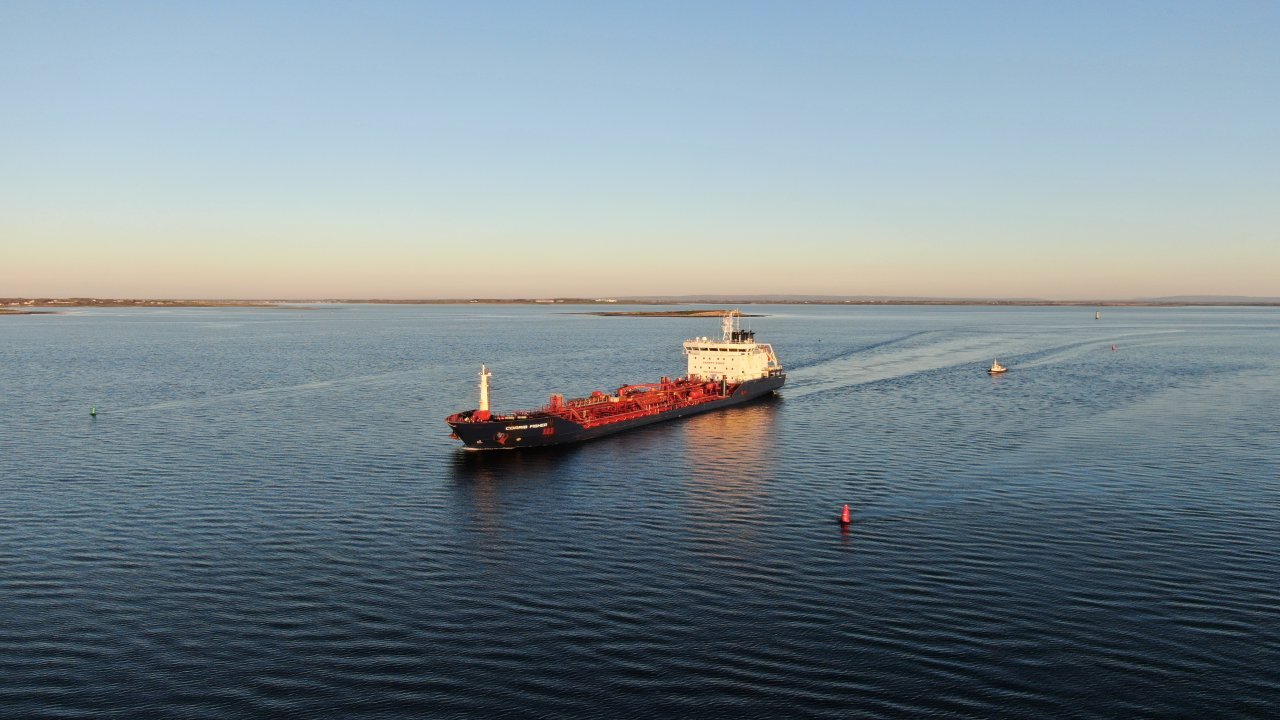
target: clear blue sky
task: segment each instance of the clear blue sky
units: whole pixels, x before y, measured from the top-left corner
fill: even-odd
[[[1215,293],[1280,296],[1280,2],[1114,2],[324,3],[0,2],[0,294],[166,297],[418,297],[802,292],[807,293],[1083,298]]]

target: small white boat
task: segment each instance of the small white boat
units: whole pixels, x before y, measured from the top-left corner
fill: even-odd
[[[992,375],[995,375],[1003,373],[1007,371],[1006,367],[1001,365],[994,359],[992,365],[987,372]]]
[[[1100,311],[1095,311],[1095,320],[1099,320],[1100,318]]]

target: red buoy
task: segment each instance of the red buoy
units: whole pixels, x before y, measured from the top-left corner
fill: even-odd
[[[845,504],[841,515],[839,519],[839,525],[846,526],[851,524],[851,518],[849,505]]]

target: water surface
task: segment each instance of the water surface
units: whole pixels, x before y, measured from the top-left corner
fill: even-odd
[[[1105,309],[1049,308],[765,307],[750,324],[790,369],[780,398],[564,449],[495,455],[460,452],[442,417],[474,405],[478,364],[492,367],[496,409],[540,406],[552,391],[576,395],[682,373],[681,340],[718,332],[716,320],[590,317],[539,306],[321,306],[314,309],[92,309],[57,316],[0,316],[0,715],[8,717],[658,717],[896,716],[1255,717],[1275,711],[1280,686],[1280,313],[1269,309]],[[854,527],[844,534],[832,520],[843,502],[854,505]],[[995,379],[982,372],[995,356],[1011,371]]]

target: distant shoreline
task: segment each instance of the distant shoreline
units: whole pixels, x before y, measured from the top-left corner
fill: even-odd
[[[108,299],[97,298],[0,298],[0,314],[49,314],[63,308],[103,307],[116,308],[224,308],[303,309],[308,305],[343,304],[428,305],[527,305],[607,307],[614,304],[652,306],[705,305],[737,306],[770,305],[1018,307],[1280,307],[1280,300],[1263,299],[1257,300],[1036,300],[895,298],[891,299],[732,299],[621,299],[605,301],[579,298],[532,299],[299,299],[257,300]],[[622,311],[600,311],[582,314],[617,316],[703,317],[719,314],[718,310]]]
[[[290,308],[289,304],[275,301],[221,300],[128,299],[70,298],[0,298],[0,314],[48,314],[62,308],[91,307],[136,307],[149,308],[182,307],[238,307],[261,308]]]

